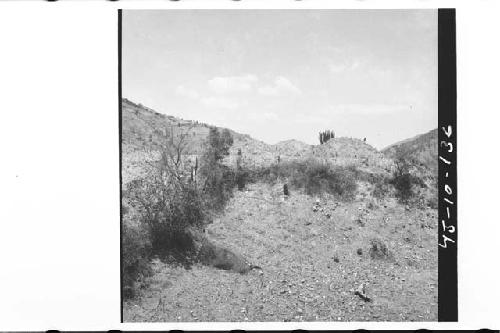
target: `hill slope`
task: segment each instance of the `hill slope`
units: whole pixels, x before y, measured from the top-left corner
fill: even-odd
[[[350,201],[343,201],[332,195],[313,197],[293,188],[285,199],[282,194],[285,180],[279,179],[274,184],[258,182],[246,184],[244,191],[236,191],[225,207],[206,227],[205,238],[238,253],[263,269],[242,275],[195,263],[189,270],[156,257],[151,261],[152,275],[141,281],[138,296],[123,303],[124,320],[133,322],[214,321],[431,321],[437,319],[437,283],[436,210],[426,206],[413,209],[400,203],[390,194],[375,200],[370,189],[359,177],[357,195]],[[390,175],[395,152],[400,144],[404,151],[433,156],[426,137],[399,143],[382,153],[361,140],[352,138],[335,138],[322,145],[311,145],[295,140],[289,140],[270,145],[246,135],[231,131],[235,141],[225,162],[233,166],[240,149],[243,161],[249,167],[265,166],[275,163],[279,157],[281,162],[313,158],[333,165],[351,165],[366,172]],[[201,154],[210,125],[160,114],[148,108],[124,99],[122,107],[122,175],[124,184],[140,176],[150,160],[158,158],[160,148],[171,138],[188,133],[185,159]],[[125,203],[127,208],[122,223],[138,224],[138,216],[134,207]],[[355,293],[360,286],[365,286],[370,302]]]
[[[435,321],[437,317],[437,282],[436,211],[431,209],[408,211],[393,201],[381,206],[369,206],[366,202],[338,203],[330,196],[321,200],[319,211],[312,210],[315,198],[295,192],[287,201],[281,200],[281,185],[252,184],[246,191],[236,192],[223,215],[207,228],[207,235],[217,243],[243,254],[249,261],[262,267],[262,275],[255,271],[245,275],[197,265],[188,270],[156,261],[153,266],[154,274],[149,280],[150,287],[144,290],[141,296],[124,304],[124,320],[135,322],[279,321]],[[374,258],[371,254],[373,239],[381,239],[391,253],[388,258]],[[353,292],[364,282],[371,302],[365,302]]]
[[[399,156],[413,159],[422,166],[424,166],[433,174],[437,177],[438,169],[438,130],[434,129],[426,133],[401,141],[383,149],[382,152],[387,156],[395,160]]]
[[[286,140],[273,145],[257,140],[246,134],[242,134],[229,129],[235,141],[230,149],[230,153],[225,162],[233,166],[241,149],[243,165],[250,167],[257,167],[268,166],[276,162],[279,157],[282,162],[312,158],[316,158],[335,165],[348,165],[353,164],[366,171],[377,173],[385,173],[389,171],[392,161],[373,147],[358,139],[348,138],[335,138],[322,145],[310,145],[297,140]],[[161,114],[145,106],[122,99],[122,147],[127,159],[133,162],[145,159],[146,152],[158,150],[171,136],[175,137],[187,133],[187,145],[185,155],[200,155],[203,150],[204,141],[209,133],[210,125],[196,121],[180,119],[175,117]],[[126,173],[124,178],[129,179]]]

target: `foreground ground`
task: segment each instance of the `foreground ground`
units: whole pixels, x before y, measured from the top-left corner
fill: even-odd
[[[432,209],[410,209],[391,200],[380,202],[358,197],[353,203],[343,203],[330,196],[319,198],[319,205],[315,204],[317,198],[293,192],[286,201],[281,197],[281,185],[254,184],[243,192],[236,192],[223,215],[207,228],[207,238],[245,256],[251,263],[262,267],[262,271],[254,270],[244,275],[199,265],[186,269],[169,265],[158,260],[153,261],[153,275],[148,279],[148,284],[135,299],[124,303],[124,321],[152,322],[199,321],[437,321],[437,232],[436,227],[437,211]],[[377,239],[388,247],[388,257],[372,258],[370,248],[372,239]],[[354,293],[364,283],[368,302]]]

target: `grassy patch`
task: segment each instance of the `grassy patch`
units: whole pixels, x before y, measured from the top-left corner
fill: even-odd
[[[348,167],[332,166],[312,159],[305,161],[294,161],[275,164],[255,170],[249,177],[249,181],[262,181],[273,184],[280,180],[287,182],[295,189],[299,189],[310,195],[318,195],[323,193],[327,193],[335,195],[344,200],[352,200],[357,190],[357,180],[359,173],[356,168],[352,166]]]

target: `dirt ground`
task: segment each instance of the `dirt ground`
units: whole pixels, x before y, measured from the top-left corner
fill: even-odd
[[[391,200],[379,202],[366,198],[359,198],[353,202],[343,203],[330,196],[316,198],[292,191],[290,197],[285,200],[281,194],[282,185],[253,184],[245,192],[235,192],[223,215],[206,228],[207,237],[216,243],[241,254],[251,263],[262,267],[262,271],[254,270],[244,275],[199,265],[186,269],[169,265],[158,260],[153,261],[153,274],[138,297],[124,303],[124,322],[258,321],[436,321],[438,300],[437,239],[437,210],[408,208]],[[389,249],[386,257],[371,257],[372,239],[377,239]],[[361,284],[365,284],[365,291],[370,301],[364,300],[355,293]]]

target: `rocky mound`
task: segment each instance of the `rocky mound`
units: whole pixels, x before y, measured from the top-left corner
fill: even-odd
[[[331,163],[337,165],[354,165],[365,171],[375,173],[383,173],[388,172],[392,169],[393,161],[370,145],[360,139],[340,137],[338,138],[330,139],[327,143],[318,146],[314,146],[313,151],[313,155],[314,157],[326,160]]]
[[[229,130],[233,134],[234,143],[230,150],[230,154],[225,161],[228,165],[235,165],[240,151],[242,164],[249,168],[268,166],[277,162],[279,157],[281,162],[314,158],[331,164],[344,166],[353,165],[362,170],[371,173],[391,173],[394,164],[393,160],[397,153],[403,151],[409,156],[414,156],[437,175],[437,129],[428,133],[386,148],[383,153],[361,140],[353,138],[335,138],[322,145],[309,145],[303,142],[295,140],[283,141],[273,145],[257,140],[248,135]],[[145,159],[145,152],[158,151],[171,138],[186,135],[187,146],[184,152],[191,159],[202,153],[205,141],[211,126],[207,124],[178,118],[161,114],[145,106],[122,99],[122,147],[124,154],[124,161],[132,160],[124,164],[125,178],[128,177],[128,169],[132,170],[140,161]]]

